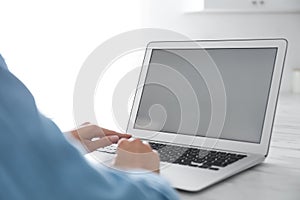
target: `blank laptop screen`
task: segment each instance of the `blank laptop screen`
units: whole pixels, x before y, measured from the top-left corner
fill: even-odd
[[[211,48],[207,49],[153,49],[148,66],[144,84],[142,86],[142,92],[134,125],[134,129],[148,130],[178,134],[201,136],[224,139],[247,142],[256,143],[260,142],[272,76],[277,50],[277,48]],[[216,125],[222,128],[215,131]],[[213,121],[214,118],[219,118],[219,120]]]

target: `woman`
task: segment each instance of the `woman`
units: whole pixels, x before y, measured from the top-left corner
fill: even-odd
[[[89,165],[74,146],[70,145],[58,127],[49,119],[40,114],[35,104],[33,97],[27,88],[12,74],[8,70],[5,62],[0,54],[0,199],[40,199],[90,199],[166,199],[178,199],[176,193],[158,174],[159,160],[158,156],[149,145],[143,143],[139,140],[127,140],[131,135],[117,133],[89,124],[85,124],[69,134],[86,146],[88,151],[92,151],[96,149],[119,141],[119,147],[115,163],[116,170],[102,166],[96,169]],[[138,170],[146,173],[128,173]],[[136,154],[141,153],[148,157],[141,157]],[[100,140],[91,140],[95,137],[100,137]]]

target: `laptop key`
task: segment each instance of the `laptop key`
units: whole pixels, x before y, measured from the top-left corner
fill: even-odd
[[[206,169],[211,167],[211,166],[203,164],[203,165],[197,167],[202,168]]]
[[[213,170],[215,170],[216,171],[220,169],[216,167],[211,167],[208,169]]]

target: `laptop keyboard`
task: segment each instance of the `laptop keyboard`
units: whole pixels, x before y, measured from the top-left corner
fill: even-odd
[[[172,144],[164,144],[155,142],[149,142],[150,146],[159,153],[161,161],[175,164],[184,165],[201,168],[206,169],[214,170],[218,170],[246,157],[247,155],[243,154],[229,153],[229,152],[213,150],[209,150],[191,147],[187,147],[179,146]],[[97,150],[99,151],[109,153],[115,153],[117,148],[116,144],[103,148]]]

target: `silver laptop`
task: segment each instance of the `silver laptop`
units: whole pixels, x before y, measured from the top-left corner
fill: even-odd
[[[287,46],[287,41],[283,39],[265,39],[263,40],[235,40],[152,42],[147,46],[133,105],[128,124],[127,132],[148,142],[160,154],[161,162],[161,175],[170,181],[173,187],[188,191],[197,191],[201,190],[263,161],[268,154],[269,147],[276,107]],[[109,163],[113,159],[116,146],[109,146],[93,153],[103,161]]]

